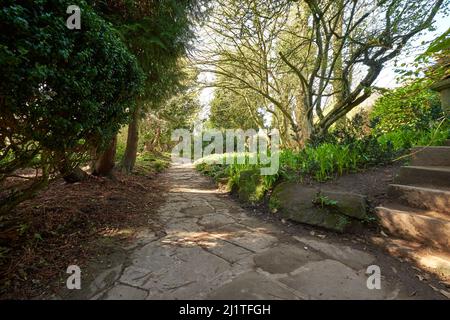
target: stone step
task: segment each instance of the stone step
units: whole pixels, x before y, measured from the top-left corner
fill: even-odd
[[[374,209],[381,225],[391,234],[397,237],[410,240],[417,241],[421,243],[428,244],[437,249],[443,250],[450,253],[450,218],[442,213],[433,211],[407,207],[396,203],[391,203]]]
[[[384,248],[388,253],[401,259],[405,259],[413,263],[422,269],[435,275],[442,280],[446,281],[450,281],[450,254],[437,250],[433,250],[420,243],[386,237],[372,237],[371,240],[374,244],[378,245]]]
[[[412,155],[411,164],[413,166],[450,166],[450,146],[429,146],[425,147],[416,147],[411,150]]]
[[[436,188],[443,187],[450,187],[450,167],[440,166],[402,166],[399,171],[398,175],[394,179],[394,184],[411,185],[418,185],[423,184],[432,185]]]
[[[411,207],[432,210],[448,214],[450,214],[450,190],[446,189],[438,189],[421,186],[402,185],[396,184],[390,184],[388,190],[388,194],[390,198],[401,203]]]

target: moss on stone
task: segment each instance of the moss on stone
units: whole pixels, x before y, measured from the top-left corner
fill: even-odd
[[[237,190],[239,199],[245,202],[254,203],[260,202],[263,198],[266,190],[263,184],[262,178],[261,178],[259,169],[248,169],[250,170],[245,170],[240,173],[239,181]]]

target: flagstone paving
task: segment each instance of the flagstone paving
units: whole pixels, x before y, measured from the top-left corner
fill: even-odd
[[[91,283],[85,298],[98,299],[308,299],[399,299],[422,298],[421,291],[411,293],[411,288],[398,277],[384,277],[382,267],[381,289],[368,290],[366,270],[369,265],[377,264],[377,258],[373,254],[345,245],[333,243],[330,239],[320,239],[310,236],[291,236],[278,226],[262,220],[250,214],[231,198],[218,192],[209,179],[199,174],[190,165],[173,165],[161,178],[162,183],[168,184],[166,203],[159,208],[159,217],[165,231],[159,234],[144,232],[128,250],[128,256],[125,262],[103,272]]]

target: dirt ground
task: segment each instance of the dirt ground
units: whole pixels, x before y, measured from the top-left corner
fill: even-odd
[[[36,197],[21,204],[7,217],[0,221],[0,299],[18,299],[37,298],[51,295],[57,284],[66,278],[66,268],[73,264],[83,267],[93,256],[106,254],[108,250],[114,251],[114,243],[131,241],[136,233],[141,229],[158,230],[158,224],[153,215],[163,200],[157,173],[145,174],[125,175],[119,172],[114,173],[116,180],[92,177],[85,181],[69,185],[61,179],[53,181],[46,190],[42,190]]]
[[[400,168],[402,164],[399,163],[386,166],[370,168],[362,172],[356,173],[352,173],[342,176],[335,180],[328,181],[324,183],[313,183],[313,185],[320,186],[322,189],[327,190],[353,192],[366,195],[371,205],[376,206],[384,202],[387,198],[386,192],[389,184],[393,182],[393,178]]]

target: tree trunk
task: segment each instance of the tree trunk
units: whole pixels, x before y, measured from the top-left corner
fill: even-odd
[[[338,0],[336,6],[338,16],[337,17],[336,29],[335,30],[336,35],[333,42],[333,52],[335,60],[334,71],[334,79],[332,83],[334,94],[334,101],[335,105],[339,105],[344,101],[345,97],[345,84],[343,78],[344,77],[343,70],[343,55],[342,48],[343,42],[342,38],[343,28],[343,14],[344,16],[343,7],[344,5],[343,0]],[[344,116],[336,122],[342,127],[346,127],[346,116]]]
[[[125,171],[129,173],[132,172],[136,161],[138,145],[139,133],[139,126],[140,116],[139,107],[136,107],[135,112],[134,110],[132,121],[129,123],[127,137],[127,142],[123,160],[122,162],[122,166]]]
[[[112,171],[115,165],[116,148],[117,140],[117,136],[115,136],[108,147],[97,159],[95,163],[94,172],[93,170],[93,175],[102,176],[112,176]]]
[[[296,120],[298,133],[297,132],[297,136],[299,148],[303,148],[310,138],[313,130],[313,124],[312,119],[309,119],[305,99],[305,95],[303,91],[300,91],[296,96],[296,103],[294,112]]]
[[[310,139],[313,133],[313,126],[312,119],[308,119],[308,117],[306,113],[301,119],[300,125],[301,131],[301,139],[299,142],[300,148],[303,148],[307,143]]]
[[[30,199],[36,195],[38,191],[42,189],[47,186],[50,178],[49,173],[49,166],[50,165],[46,164],[41,167],[42,173],[40,177],[35,179],[32,184],[25,187],[21,187],[17,188],[15,187],[0,198],[0,217],[11,213],[11,210],[19,204],[24,201]],[[46,153],[41,154],[43,164],[48,162],[48,156]]]
[[[161,148],[160,139],[161,129],[159,125],[158,125],[155,130],[156,131],[155,134],[154,138],[152,140],[151,144],[151,148],[146,151],[150,151],[149,152],[156,150],[160,150]]]
[[[60,173],[64,180],[68,183],[73,183],[82,181],[88,178],[89,175],[78,166],[74,167],[70,163],[70,162],[64,153],[59,156],[60,161],[59,159],[58,168]]]
[[[87,179],[89,176],[86,172],[79,167],[73,168],[75,169],[69,170],[61,169],[60,172],[64,180],[68,183],[74,183],[82,181]]]

